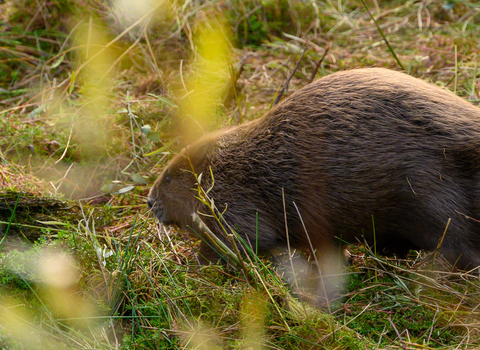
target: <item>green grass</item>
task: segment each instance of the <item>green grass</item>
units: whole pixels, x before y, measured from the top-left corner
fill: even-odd
[[[222,100],[216,100],[204,130],[216,129],[259,117],[269,109],[278,90],[290,76],[304,49],[305,53],[284,97],[308,83],[328,45],[329,49],[318,69],[316,79],[339,70],[374,66],[400,69],[391,49],[409,73],[446,88],[475,103],[479,104],[478,35],[480,28],[479,5],[474,1],[453,2],[381,1],[366,2],[379,30],[360,1],[215,1],[210,4],[172,2],[154,13],[148,27],[144,22],[129,28],[125,15],[114,11],[103,1],[50,1],[47,6],[38,7],[41,2],[16,0],[0,4],[0,185],[6,189],[32,193],[30,209],[50,195],[66,200],[66,209],[43,212],[8,212],[2,221],[15,223],[0,251],[0,349],[182,349],[186,348],[205,349],[357,349],[366,348],[451,349],[480,347],[478,299],[479,284],[476,276],[451,272],[438,261],[433,267],[414,251],[407,260],[376,258],[365,248],[352,247],[353,263],[348,267],[346,295],[329,306],[316,309],[296,299],[300,292],[285,282],[268,259],[246,264],[245,269],[197,265],[195,252],[199,243],[175,228],[156,226],[144,203],[151,183],[172,156],[188,142],[185,132],[191,120],[184,112],[192,93],[185,90],[205,62],[199,55],[198,35],[203,26],[224,23],[231,33],[230,76]],[[87,50],[81,34],[90,33],[99,40]],[[35,240],[25,235],[32,230],[41,234]],[[382,34],[388,39],[391,51],[383,41]],[[60,281],[48,277],[61,276]]]

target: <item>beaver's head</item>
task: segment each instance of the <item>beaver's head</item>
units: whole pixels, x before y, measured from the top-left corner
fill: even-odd
[[[208,150],[211,146],[211,142],[198,142],[188,146],[184,149],[170,161],[155,182],[150,190],[147,200],[148,205],[159,221],[166,224],[176,224],[183,228],[191,224],[192,220],[191,214],[195,213],[198,209],[201,203],[197,198],[197,181],[194,174],[199,175],[207,167],[206,162]]]

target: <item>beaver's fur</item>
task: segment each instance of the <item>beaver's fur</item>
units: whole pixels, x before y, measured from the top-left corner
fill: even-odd
[[[197,174],[203,173],[203,182],[208,182],[211,167],[215,183],[210,195],[228,223],[255,247],[258,227],[258,249],[262,252],[285,246],[287,242],[282,194],[284,188],[290,245],[295,248],[310,248],[306,232],[317,252],[349,242],[365,241],[374,244],[373,221],[377,252],[402,255],[412,248],[435,250],[445,230],[449,217],[451,221],[439,250],[449,262],[461,268],[480,266],[480,137],[480,109],[449,92],[429,83],[395,71],[374,68],[336,72],[299,90],[259,119],[208,135],[186,148],[168,164],[151,189],[148,201],[159,220],[166,223],[175,223],[183,227],[192,224],[191,214],[199,210],[205,212],[196,196],[194,179],[188,157]],[[217,226],[208,218],[204,218],[213,232],[219,234]],[[207,248],[203,244],[202,251],[211,259]]]

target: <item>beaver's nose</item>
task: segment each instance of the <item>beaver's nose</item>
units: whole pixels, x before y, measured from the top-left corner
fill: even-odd
[[[147,204],[149,209],[152,209],[155,203],[155,202],[152,198],[148,198],[147,200]]]

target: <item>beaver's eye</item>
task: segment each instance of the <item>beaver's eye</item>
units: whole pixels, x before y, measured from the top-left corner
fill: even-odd
[[[170,183],[172,179],[170,175],[166,175],[165,178],[165,184],[169,184]]]

